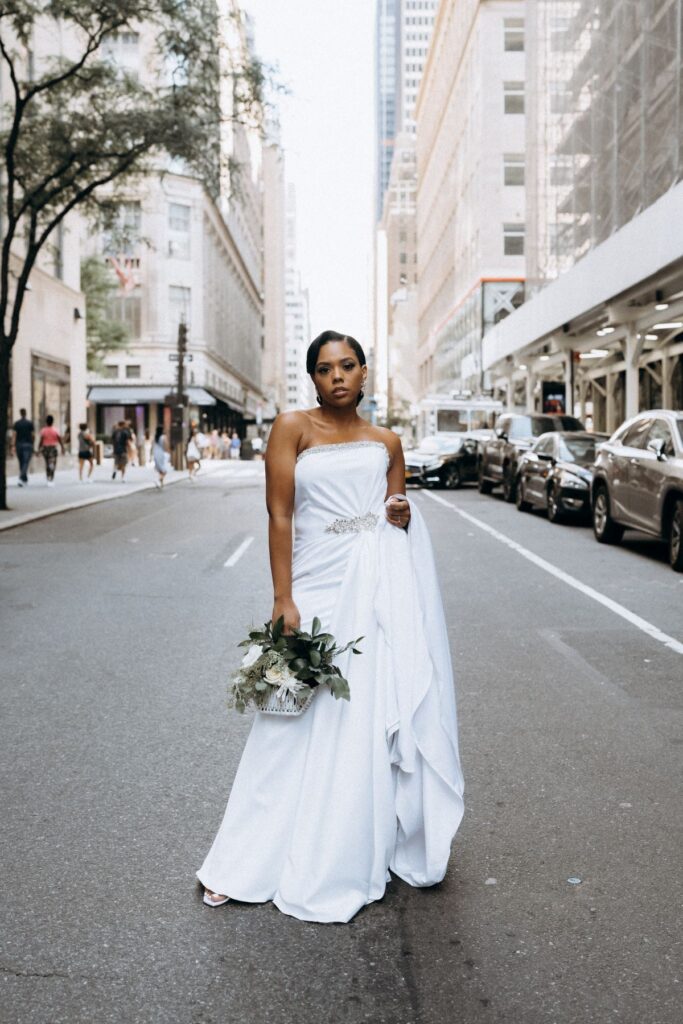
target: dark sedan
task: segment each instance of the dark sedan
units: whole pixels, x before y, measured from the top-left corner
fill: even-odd
[[[546,433],[539,438],[530,450],[523,455],[520,461],[516,492],[516,504],[519,511],[529,511],[535,507],[547,510],[549,521],[559,522],[568,517],[588,517],[590,510],[590,491],[597,445],[608,439],[609,435],[572,431]]]
[[[458,489],[465,481],[474,481],[477,476],[479,442],[491,435],[492,431],[481,430],[447,436],[431,436],[424,439],[417,448],[405,451],[405,474],[406,482],[425,486],[429,485],[451,489]]]

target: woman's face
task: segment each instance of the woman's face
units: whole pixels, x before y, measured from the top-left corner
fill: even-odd
[[[362,367],[352,347],[346,341],[330,341],[321,346],[313,375],[313,381],[323,403],[336,407],[355,406],[358,393],[364,386],[367,372],[366,367]]]

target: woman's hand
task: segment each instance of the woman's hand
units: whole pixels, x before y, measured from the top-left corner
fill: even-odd
[[[282,616],[284,616],[284,633],[288,634],[294,629],[300,629],[300,615],[297,607],[292,598],[275,599],[272,614],[272,622],[274,623]]]
[[[388,522],[395,526],[405,529],[409,525],[411,514],[410,505],[406,498],[396,496],[392,496],[385,505],[385,513]]]

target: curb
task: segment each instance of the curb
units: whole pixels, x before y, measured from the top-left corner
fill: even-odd
[[[28,523],[72,510],[122,498],[148,490],[156,489],[156,484],[153,480],[147,483],[135,485],[113,494],[107,494],[81,499],[71,502],[18,516],[10,522],[0,523],[0,532],[14,528]],[[187,470],[175,471],[172,478],[167,481],[164,486],[167,487],[180,482],[188,478]]]

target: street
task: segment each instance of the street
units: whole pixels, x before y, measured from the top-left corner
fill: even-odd
[[[683,577],[671,571],[658,544],[628,532],[621,547],[598,546],[588,526],[558,526],[475,490],[412,492],[432,532],[449,626],[457,689],[466,810],[443,884],[420,891],[394,879],[384,900],[365,909],[348,925],[315,925],[288,918],[268,904],[205,908],[194,877],[220,822],[250,721],[225,709],[226,681],[237,660],[234,644],[272,612],[262,463],[243,462],[161,492],[152,489],[0,533],[2,672],[2,820],[5,890],[2,905],[0,1019],[15,1024],[360,1024],[604,1024],[676,1024],[681,1018],[680,852],[682,847],[680,785],[683,750]]]

